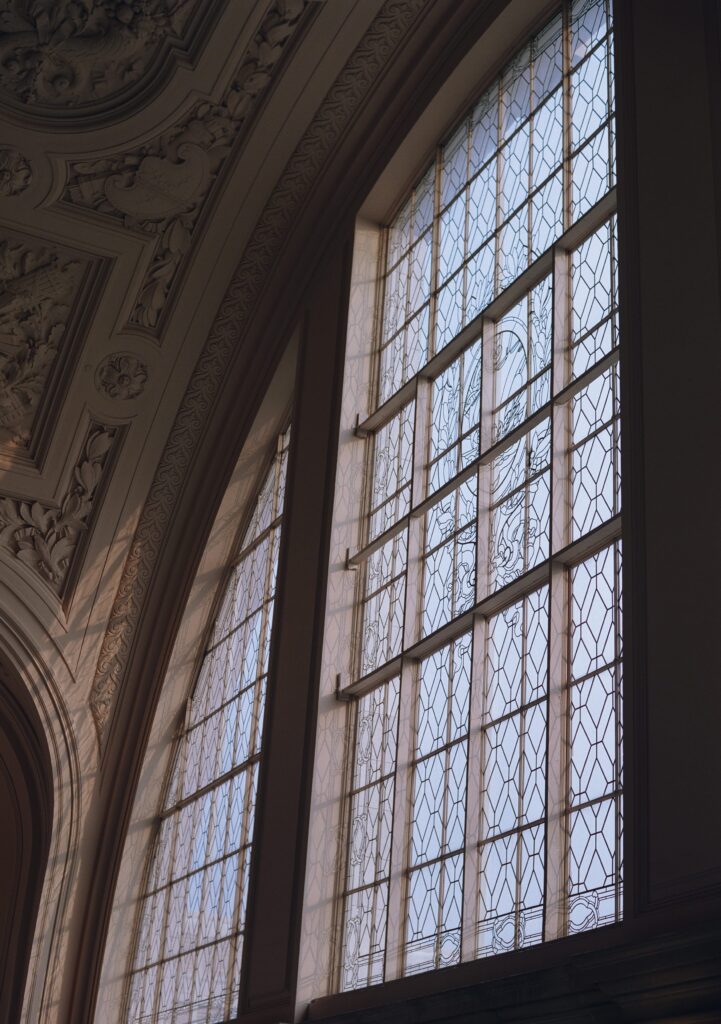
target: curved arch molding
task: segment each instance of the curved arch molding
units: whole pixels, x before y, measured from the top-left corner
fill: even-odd
[[[393,52],[427,5],[423,0],[390,0],[381,10],[324,99],[316,115],[288,163],[261,216],[222,303],[187,388],[160,461],[125,564],[101,648],[90,697],[91,708],[102,747],[117,693],[121,689],[144,603],[158,560],[164,533],[174,513],[195,450],[200,441],[210,411],[219,394],[235,349],[249,324],[250,317],[276,259],[280,255],[294,218],[312,191],[315,180]]]
[[[0,1024],[11,1024],[21,1018],[26,973],[30,959],[34,931],[40,905],[44,876],[50,850],[53,820],[53,775],[49,750],[40,717],[23,685],[4,665],[0,665],[0,814],[6,838],[0,846]]]

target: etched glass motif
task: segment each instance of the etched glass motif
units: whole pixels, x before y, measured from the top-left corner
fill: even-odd
[[[403,630],[405,587],[405,575],[407,563],[407,530],[403,529],[390,538],[368,558],[365,567],[365,592],[362,607],[361,673],[366,674],[400,654]]]
[[[349,848],[344,899],[342,991],[384,980],[385,945],[396,756],[398,720],[399,680],[395,678],[360,699],[356,714],[356,732],[352,790],[350,796]]]
[[[476,479],[472,477],[432,507],[427,514],[423,578],[423,634],[428,635],[472,606],[475,600],[476,554],[476,502],[477,492]]]
[[[371,506],[369,514],[369,539],[373,540],[409,512],[413,453],[413,434],[415,403],[412,402],[380,429],[374,436],[371,495]]]
[[[550,530],[550,484],[551,430],[550,419],[545,419],[508,447],[494,459],[491,465],[491,519],[489,553],[489,588],[491,593],[511,582],[548,557]]]
[[[476,460],[479,454],[479,434],[482,344],[478,341],[473,344],[433,381],[430,438],[428,490],[432,493],[450,481],[459,472]]]
[[[358,571],[354,681],[346,696],[355,702],[356,753],[368,701],[392,702],[398,748],[367,790],[354,781],[348,796],[351,818],[359,821],[365,860],[348,839],[340,985],[354,987],[525,947],[614,921],[622,917],[621,622],[621,440],[617,228],[615,206],[614,56],[610,0],[565,0],[556,14],[518,50],[470,111],[439,145],[433,161],[387,230],[387,256],[381,274],[374,409],[367,421],[370,499],[361,532],[366,545],[350,559]]]
[[[494,359],[495,394],[494,441],[500,441],[550,400],[550,375],[552,335],[552,280],[547,276],[496,323]]]

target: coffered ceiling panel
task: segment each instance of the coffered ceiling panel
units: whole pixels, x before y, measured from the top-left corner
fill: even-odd
[[[100,117],[125,117],[167,81],[177,61],[192,62],[202,48],[220,5],[216,0],[5,0],[0,9],[0,102],[9,111],[54,127],[71,126]]]

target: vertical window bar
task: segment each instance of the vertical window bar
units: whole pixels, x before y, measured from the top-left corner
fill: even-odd
[[[404,658],[401,666],[398,735],[393,831],[391,845],[391,865],[389,889],[386,959],[386,980],[392,980],[403,976],[404,960],[405,909],[407,890],[406,862],[412,793],[411,765],[412,757],[417,666],[410,659]]]

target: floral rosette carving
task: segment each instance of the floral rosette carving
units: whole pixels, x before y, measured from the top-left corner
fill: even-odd
[[[109,427],[96,427],[91,430],[74,471],[72,484],[59,507],[49,507],[40,502],[21,501],[7,497],[0,499],[0,543],[60,592],[67,577],[71,561],[83,533],[88,527],[93,507],[93,501],[117,431]]]
[[[119,353],[107,357],[98,367],[95,379],[96,386],[100,392],[113,399],[124,400],[130,400],[136,398],[143,392],[148,376],[147,366],[136,356],[126,353]]]
[[[31,180],[32,174],[29,162],[18,150],[11,147],[0,147],[0,197],[11,197],[19,194],[27,188]]]

